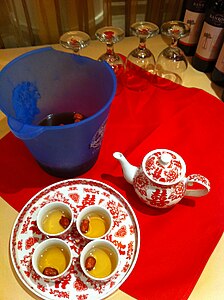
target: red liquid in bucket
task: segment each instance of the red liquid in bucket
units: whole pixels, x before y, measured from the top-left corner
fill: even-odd
[[[85,119],[86,117],[80,113],[70,112],[66,112],[64,113],[54,114],[50,114],[45,117],[39,124],[41,126],[59,126],[76,123],[81,121]]]

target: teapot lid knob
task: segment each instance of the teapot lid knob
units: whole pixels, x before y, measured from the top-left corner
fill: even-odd
[[[167,165],[171,162],[172,158],[172,156],[168,153],[163,153],[160,158],[160,163],[163,165]]]

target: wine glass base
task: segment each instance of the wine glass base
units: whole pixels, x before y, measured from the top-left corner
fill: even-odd
[[[189,24],[186,23],[181,21],[169,21],[164,23],[163,23],[161,27],[161,34],[170,37],[172,37],[178,40],[179,39],[184,37],[188,35],[190,31],[190,27]]]
[[[110,43],[114,44],[122,40],[123,39],[125,34],[124,33],[123,29],[122,29],[118,27],[109,26],[105,26],[105,27],[100,28],[96,31],[95,35],[98,40],[103,43]]]
[[[70,31],[65,33],[61,36],[60,37],[59,42],[64,48],[74,50],[72,51],[76,54],[79,54],[79,50],[84,48],[88,46],[90,42],[90,37],[87,33],[80,31]]]
[[[142,37],[147,39],[152,37],[158,35],[159,31],[159,27],[155,24],[150,22],[143,21],[139,21],[131,25],[131,32],[135,35],[141,38]]]

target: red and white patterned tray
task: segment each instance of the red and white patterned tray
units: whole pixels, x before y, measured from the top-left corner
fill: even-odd
[[[139,254],[140,242],[140,232],[138,222],[132,208],[121,194],[111,187],[101,182],[89,179],[72,179],[59,182],[47,187],[31,198],[20,213],[16,220],[12,231],[10,243],[10,252],[13,265],[19,277],[28,289],[43,299],[74,299],[78,300],[103,299],[113,293],[127,278],[133,269]],[[61,201],[70,205],[74,213],[75,220],[80,210],[89,205],[99,204],[109,210],[113,217],[114,224],[112,229],[106,238],[112,242],[118,248],[121,258],[118,272],[107,282],[99,282],[88,279],[83,273],[80,267],[79,256],[87,241],[79,235],[74,225],[71,233],[66,239],[72,249],[74,255],[72,268],[66,278],[59,282],[46,282],[35,273],[32,267],[31,258],[35,248],[46,237],[39,232],[36,223],[36,219],[39,209],[46,204],[54,201]]]

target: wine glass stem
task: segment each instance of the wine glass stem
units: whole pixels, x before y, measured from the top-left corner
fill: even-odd
[[[114,54],[114,44],[112,43],[106,43],[107,48],[106,51],[107,54],[113,56]]]
[[[172,37],[171,46],[172,48],[176,48],[177,47],[178,39],[177,39],[174,37]]]
[[[73,54],[78,55],[80,55],[81,43],[79,41],[75,40],[73,40],[72,46]]]
[[[138,47],[141,49],[145,49],[146,47],[146,38],[144,37],[140,37],[140,42]]]

